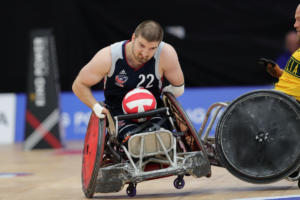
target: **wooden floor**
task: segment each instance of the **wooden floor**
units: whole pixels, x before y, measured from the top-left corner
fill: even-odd
[[[83,142],[68,142],[64,151],[60,150],[37,150],[29,152],[22,151],[21,145],[0,145],[0,173],[31,173],[32,175],[25,176],[0,178],[0,200],[41,200],[46,199],[57,200],[69,200],[86,199],[81,188],[81,165]],[[185,177],[185,187],[179,190],[174,188],[173,181],[176,177],[174,176],[166,178],[139,183],[137,187],[137,195],[133,198],[128,197],[125,191],[126,187],[121,191],[117,193],[106,194],[96,193],[92,199],[173,199],[179,200],[198,199],[220,200],[261,197],[296,195],[300,195],[300,190],[297,185],[297,182],[290,182],[283,180],[272,184],[264,185],[254,185],[239,180],[231,175],[227,170],[222,168],[212,167],[212,178],[202,178],[198,179],[191,177]]]

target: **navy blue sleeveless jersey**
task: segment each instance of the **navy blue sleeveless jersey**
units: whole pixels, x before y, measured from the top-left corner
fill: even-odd
[[[155,55],[142,66],[139,68],[134,68],[129,65],[127,61],[126,56],[125,47],[129,40],[116,43],[111,46],[112,64],[110,72],[105,76],[104,85],[104,89],[105,103],[119,110],[122,110],[122,101],[125,95],[131,90],[138,87],[142,87],[150,91],[154,95],[157,100],[161,97],[161,90],[163,77],[164,76],[160,77],[158,68],[160,55],[164,44],[164,42],[160,43],[155,53]]]

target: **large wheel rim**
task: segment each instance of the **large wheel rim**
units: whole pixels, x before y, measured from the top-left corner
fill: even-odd
[[[253,183],[269,183],[281,180],[297,169],[300,163],[300,108],[298,103],[292,98],[280,92],[272,90],[257,90],[245,94],[232,101],[223,113],[219,120],[215,135],[216,143],[216,149],[223,165],[235,176],[245,181]]]

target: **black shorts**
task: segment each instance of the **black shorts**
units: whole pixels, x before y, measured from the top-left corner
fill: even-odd
[[[122,120],[118,122],[118,134],[119,140],[123,140],[125,134],[133,130],[137,127],[143,124],[145,122],[137,122],[130,120]],[[123,110],[114,108],[113,106],[110,106],[111,111],[114,116],[123,115],[125,115],[124,114]],[[157,123],[163,118],[158,114],[152,117],[152,118],[147,121],[149,121],[155,124],[156,123]],[[161,126],[165,128],[165,129],[169,129],[168,123],[166,122],[164,122]]]

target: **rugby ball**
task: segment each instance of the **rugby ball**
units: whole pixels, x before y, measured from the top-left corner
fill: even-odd
[[[128,92],[123,99],[122,104],[123,112],[126,114],[132,114],[139,113],[156,109],[157,104],[156,100],[154,96],[151,92],[146,89],[142,88],[137,88]],[[152,117],[146,117],[148,118],[133,119],[133,121],[138,122],[143,122],[150,119]]]

